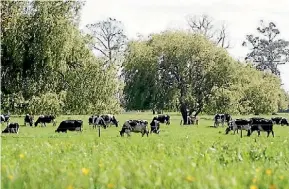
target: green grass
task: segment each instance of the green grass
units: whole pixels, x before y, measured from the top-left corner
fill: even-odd
[[[289,189],[289,127],[274,126],[275,138],[267,138],[264,132],[259,138],[255,132],[251,137],[240,138],[240,135],[224,135],[225,128],[211,128],[213,116],[200,116],[200,126],[179,126],[181,117],[177,114],[172,114],[171,125],[167,126],[162,123],[160,136],[155,134],[142,138],[140,134],[133,133],[131,137],[119,137],[119,128],[111,127],[102,131],[100,139],[96,130],[92,130],[88,125],[88,116],[62,116],[57,119],[57,126],[61,120],[72,118],[84,120],[84,129],[82,133],[71,132],[58,134],[54,132],[56,128],[49,123],[46,128],[33,128],[21,126],[19,135],[2,135],[1,153],[1,188],[20,189],[24,188],[31,189],[66,189],[125,188],[130,189],[145,188],[178,188],[182,189],[189,188],[212,189],[241,189],[252,188],[266,189],[273,185],[279,189]],[[118,115],[121,126],[126,119],[146,119],[150,121],[152,117],[151,113],[135,113]],[[23,126],[23,117],[12,117],[11,121],[16,122]]]

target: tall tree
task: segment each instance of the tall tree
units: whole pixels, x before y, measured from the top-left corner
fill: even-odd
[[[135,46],[129,53],[130,55],[126,57],[125,71],[126,73],[126,88],[125,92],[129,99],[134,99],[136,103],[144,102],[141,97],[145,95],[146,104],[152,102],[160,107],[167,106],[170,101],[178,102],[179,108],[183,116],[184,124],[187,124],[187,108],[191,113],[194,111],[196,115],[202,111],[204,106],[208,101],[216,88],[230,84],[230,76],[233,72],[231,64],[232,60],[223,49],[215,47],[211,42],[201,35],[194,34],[190,34],[183,32],[168,32],[152,35],[150,39],[142,45]],[[141,89],[140,93],[135,93]],[[133,101],[129,101],[133,104]],[[177,100],[173,98],[178,98]]]
[[[200,34],[212,41],[219,46],[226,49],[230,47],[230,43],[228,31],[226,24],[224,23],[219,27],[217,27],[212,18],[205,14],[197,16],[197,15],[187,17],[187,23],[191,31],[195,33]]]
[[[124,27],[121,21],[119,21],[114,18],[108,18],[108,19],[91,24],[89,24],[86,26],[90,34],[96,43],[93,46],[96,50],[100,52],[105,59],[107,65],[115,64],[117,60],[120,60],[120,55],[121,57],[124,50],[127,41],[127,37],[124,33]]]
[[[247,55],[246,59],[251,59],[253,62],[257,70],[262,70],[260,71],[269,70],[274,74],[280,76],[280,72],[278,69],[278,65],[287,63],[289,60],[289,41],[284,40],[279,38],[280,32],[275,23],[270,21],[267,26],[262,19],[260,25],[257,29],[259,36],[254,36],[253,34],[245,36],[247,41],[243,42],[243,46],[251,46],[250,52]]]

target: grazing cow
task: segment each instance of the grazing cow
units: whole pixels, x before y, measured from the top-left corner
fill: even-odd
[[[107,126],[108,124],[109,126],[112,125],[116,125],[114,126],[118,127],[118,122],[115,117],[114,115],[108,114],[104,114],[100,116],[104,119],[104,120]]]
[[[235,134],[236,130],[238,134],[238,130],[247,130],[247,131],[249,130],[251,126],[250,125],[251,121],[250,120],[242,119],[235,119],[237,120],[233,120],[229,122],[229,126],[226,128],[225,133],[228,134],[231,130],[234,131],[234,135]],[[241,138],[242,136],[242,131],[241,133]]]
[[[4,133],[14,133],[18,134],[19,130],[19,124],[17,123],[9,123],[7,127],[1,132]]]
[[[282,118],[280,122],[281,126],[285,125],[289,126],[288,120],[286,118]]]
[[[56,132],[65,132],[66,134],[67,130],[72,131],[78,131],[82,132],[83,128],[83,121],[81,120],[65,120],[64,122],[63,120],[55,131]]]
[[[251,127],[248,131],[248,132],[247,136],[251,136],[254,131],[256,131],[258,132],[258,136],[260,136],[260,132],[262,131],[263,132],[267,132],[267,137],[269,137],[269,134],[272,133],[273,138],[274,136],[273,125],[273,121],[268,119],[260,118],[250,118],[251,126]]]
[[[187,125],[192,125],[190,124],[195,125],[195,124],[198,125],[199,119],[197,116],[187,116]],[[183,120],[181,120],[180,125],[182,125]]]
[[[216,114],[214,117],[214,127],[218,127],[221,122],[222,126],[224,126],[225,121],[229,126],[229,121],[233,120],[232,119],[231,115],[229,114]]]
[[[93,125],[95,127],[97,125],[105,126],[105,129],[107,126],[114,125],[117,127],[118,127],[118,122],[115,117],[114,115],[108,114],[104,114],[102,115],[93,115],[90,117],[89,118],[89,125]],[[96,121],[99,120],[100,122],[99,124],[97,121],[95,125],[94,122],[95,121]],[[103,120],[98,119],[100,116]],[[104,124],[103,122],[104,120]]]
[[[1,114],[0,117],[0,122],[2,123],[3,122],[7,122],[8,123],[10,119],[10,115],[6,114],[5,116],[5,114]]]
[[[146,120],[127,120],[123,125],[123,126],[120,132],[120,136],[123,137],[125,132],[128,135],[126,136],[130,136],[131,131],[132,132],[136,133],[140,133],[142,134],[142,138],[146,133],[147,137],[148,137],[149,132],[147,127],[148,123]]]
[[[33,126],[33,121],[34,119],[32,115],[26,114],[26,116],[24,118],[24,124],[26,127],[26,123],[29,123],[30,126]]]
[[[159,134],[160,130],[160,125],[159,121],[155,120],[153,120],[150,124],[151,128],[150,132],[151,134],[154,133]]]
[[[270,119],[273,121],[273,124],[279,124],[277,125],[281,124],[282,117],[275,117]]]
[[[104,127],[105,130],[107,127],[107,125],[105,121],[102,116],[92,116],[92,121],[93,129],[97,128],[96,127],[96,126],[100,126]]]
[[[160,122],[161,123],[166,123],[166,125],[170,125],[170,116],[167,114],[161,114],[163,115],[158,115],[152,118],[154,119],[152,121],[156,120]]]
[[[50,123],[53,122],[53,126],[56,126],[55,116],[51,115],[40,115],[35,123],[34,124],[36,128],[39,122],[40,124],[41,122],[42,127],[44,125],[46,128],[46,123]]]

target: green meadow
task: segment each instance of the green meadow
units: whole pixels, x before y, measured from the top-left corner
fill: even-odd
[[[57,117],[57,126],[55,127],[50,124],[45,127],[35,127],[23,126],[23,117],[11,116],[11,122],[17,122],[21,125],[19,135],[6,134],[1,135],[1,189],[90,189],[107,188],[124,189],[151,188],[164,189],[168,188],[179,189],[193,188],[206,189],[289,189],[289,127],[274,126],[275,137],[267,137],[267,133],[262,133],[259,138],[255,132],[250,138],[245,135],[242,139],[239,134],[231,134],[225,135],[225,127],[213,128],[213,116],[200,116],[199,126],[180,126],[181,115],[171,112],[171,126],[161,124],[161,131],[159,135],[154,134],[142,137],[141,134],[133,133],[131,137],[119,137],[119,130],[126,119],[144,119],[151,121],[153,114],[147,113],[131,113],[116,115],[120,126],[117,128],[113,126],[105,130],[101,128],[101,137],[98,137],[98,130],[93,130],[88,124],[88,116],[63,116]],[[77,132],[59,133],[54,132],[61,121],[67,119],[82,119],[84,123],[84,130],[81,134]],[[3,130],[6,124],[2,124],[1,129]],[[289,118],[288,114],[280,115]],[[241,116],[248,118],[253,116]],[[236,118],[240,116],[232,116]]]

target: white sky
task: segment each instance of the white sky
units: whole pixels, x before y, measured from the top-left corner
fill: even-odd
[[[256,33],[256,29],[259,24],[259,20],[262,19],[267,22],[272,21],[277,25],[281,33],[280,37],[289,41],[289,0],[238,0],[240,1],[232,0],[165,0],[87,0],[82,12],[82,16],[81,29],[87,24],[106,19],[108,17],[112,17],[123,22],[128,38],[134,38],[138,34],[147,35],[151,33],[156,33],[168,29],[187,29],[186,16],[191,15],[196,15],[207,14],[213,18],[217,22],[222,23],[223,21],[227,24],[232,48],[227,51],[234,57],[243,59],[248,51],[248,48],[242,46],[242,42],[244,41],[246,34]],[[280,66],[282,80],[287,91],[289,91],[289,64]]]

